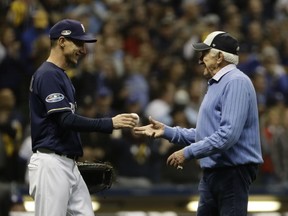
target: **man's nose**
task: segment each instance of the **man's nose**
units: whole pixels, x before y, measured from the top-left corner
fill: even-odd
[[[201,55],[199,59],[198,64],[201,64],[199,65],[204,64],[203,57],[205,56]]]

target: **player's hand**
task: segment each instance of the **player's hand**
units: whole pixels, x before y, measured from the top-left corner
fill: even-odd
[[[135,127],[134,129],[134,133],[137,135],[144,135],[149,137],[156,138],[161,137],[164,133],[164,124],[160,122],[155,120],[150,116],[149,119],[150,124],[149,124],[145,126],[139,127]]]
[[[116,129],[129,128],[133,128],[138,124],[139,120],[134,114],[130,113],[125,113],[123,114],[119,114],[113,117],[112,116],[113,128]]]
[[[183,169],[183,165],[186,159],[185,160],[184,153],[184,149],[182,149],[180,150],[175,152],[168,157],[167,161],[167,165],[173,166],[177,168],[178,169]]]

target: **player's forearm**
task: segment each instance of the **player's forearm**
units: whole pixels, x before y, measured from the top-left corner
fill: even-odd
[[[111,118],[100,118],[96,119],[84,117],[79,115],[68,112],[58,113],[58,121],[62,128],[67,128],[81,132],[82,131],[92,132],[94,131],[108,133],[112,133],[113,129],[113,125],[112,120]]]

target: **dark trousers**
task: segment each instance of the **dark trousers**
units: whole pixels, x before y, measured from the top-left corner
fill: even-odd
[[[247,216],[247,208],[248,202],[249,190],[251,183],[255,180],[257,173],[258,169],[258,165],[250,164],[248,165],[243,165],[232,167],[219,168],[211,169],[204,169],[202,178],[199,184],[199,192],[200,196],[198,208],[197,212],[197,216]]]

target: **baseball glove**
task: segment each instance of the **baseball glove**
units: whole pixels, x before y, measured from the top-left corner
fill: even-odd
[[[101,162],[89,162],[85,161],[87,162],[77,162],[77,165],[80,172],[88,188],[90,193],[96,193],[110,188],[112,184],[114,175],[114,169],[110,164]]]

